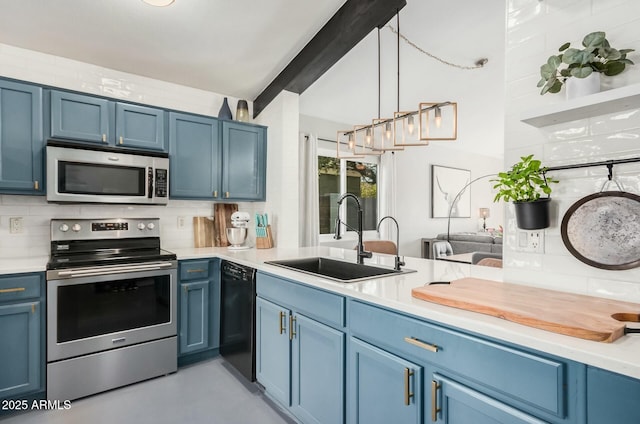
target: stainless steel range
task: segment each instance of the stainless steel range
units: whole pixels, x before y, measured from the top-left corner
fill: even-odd
[[[47,268],[47,397],[51,400],[70,400],[177,371],[176,285],[177,281],[177,263],[175,254],[160,249],[159,218],[146,219],[55,219],[51,221],[51,256]]]

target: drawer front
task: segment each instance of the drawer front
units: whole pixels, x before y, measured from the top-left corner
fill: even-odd
[[[199,279],[207,279],[209,276],[209,268],[210,260],[206,259],[207,260],[202,260],[180,261],[180,280],[185,281]]]
[[[40,297],[41,289],[42,274],[26,274],[20,275],[4,276],[0,277],[0,302],[10,301]]]
[[[338,327],[344,327],[345,323],[345,299],[344,297],[306,286],[267,274],[258,271],[257,278],[257,294],[262,297],[269,299],[281,305],[289,307],[321,322]]]
[[[396,354],[407,355],[449,369],[471,381],[517,401],[559,417],[564,417],[565,394],[563,386],[565,380],[566,364],[485,340],[446,329],[412,318],[355,301],[350,302],[349,325],[353,335],[371,342]]]

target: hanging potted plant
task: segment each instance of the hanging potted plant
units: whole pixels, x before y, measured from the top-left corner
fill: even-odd
[[[550,184],[559,182],[545,175],[546,169],[539,160],[533,159],[533,154],[522,158],[509,171],[498,173],[498,178],[490,181],[495,182],[494,189],[498,189],[494,202],[501,200],[514,202],[516,218],[518,228],[529,230],[541,229],[549,227],[549,209],[551,189]],[[544,193],[548,197],[541,197]]]
[[[593,78],[590,89],[591,92],[598,92],[600,88],[600,73],[609,76],[616,76],[625,70],[626,65],[635,64],[625,56],[635,49],[624,49],[618,50],[610,46],[605,33],[600,31],[591,33],[585,36],[582,42],[583,49],[571,48],[569,41],[559,48],[559,54],[550,56],[546,63],[542,65],[540,69],[541,79],[538,84],[542,89],[540,94],[551,93],[558,93],[561,89],[563,84],[575,81],[574,77],[583,81],[588,78]],[[567,97],[570,98],[592,93],[589,92],[579,92],[572,94],[567,85]]]

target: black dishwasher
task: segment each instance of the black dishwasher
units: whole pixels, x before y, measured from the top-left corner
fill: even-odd
[[[221,263],[221,318],[220,353],[226,361],[252,382],[256,380],[255,373],[255,302],[256,296],[255,269],[224,260]]]

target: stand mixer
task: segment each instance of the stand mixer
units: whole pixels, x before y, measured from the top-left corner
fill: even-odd
[[[231,220],[232,228],[227,228],[226,231],[227,238],[231,245],[227,248],[230,250],[243,250],[248,249],[251,247],[243,245],[246,239],[248,230],[248,224],[250,220],[250,215],[246,212],[234,212],[231,216]]]

